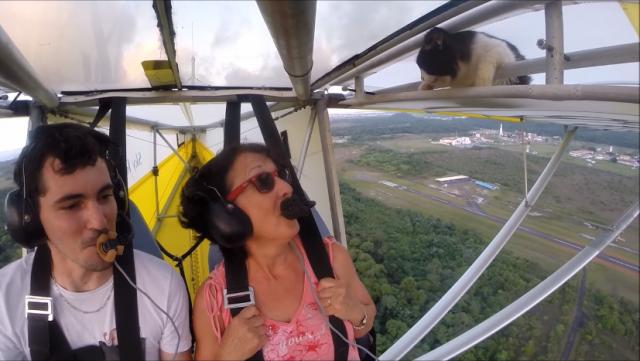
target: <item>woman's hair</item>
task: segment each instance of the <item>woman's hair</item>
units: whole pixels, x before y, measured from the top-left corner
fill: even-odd
[[[251,143],[245,143],[231,146],[226,148],[205,164],[188,179],[181,192],[181,206],[179,218],[180,222],[183,227],[192,229],[197,232],[200,238],[208,238],[212,243],[220,244],[220,240],[216,240],[209,228],[211,223],[208,219],[210,215],[209,208],[211,202],[220,202],[230,191],[227,186],[226,179],[229,172],[235,161],[241,154],[248,153],[262,154],[272,160],[278,169],[286,168],[285,164],[281,161],[263,144]]]

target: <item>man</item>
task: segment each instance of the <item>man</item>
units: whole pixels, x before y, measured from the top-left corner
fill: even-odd
[[[119,347],[116,315],[118,309],[114,304],[120,288],[134,286],[113,281],[121,261],[120,256],[115,260],[104,253],[117,251],[112,239],[101,249],[103,241],[115,237],[114,232],[122,228],[118,222],[123,222],[123,207],[115,199],[121,196],[120,203],[127,201],[120,191],[117,172],[109,159],[108,150],[111,143],[108,136],[80,124],[62,123],[37,127],[34,131],[31,143],[23,149],[16,163],[13,178],[19,189],[7,197],[7,223],[9,231],[17,242],[28,248],[37,247],[36,251],[0,269],[0,360],[63,357],[118,359],[123,354]],[[145,359],[190,359],[191,337],[189,329],[188,300],[184,284],[178,275],[163,261],[145,253],[134,250],[134,256],[140,343]],[[37,337],[30,337],[32,324],[25,315],[25,298],[34,294],[33,268],[35,276],[46,270],[44,288],[51,298],[53,321],[48,322],[45,315],[44,330],[55,322],[67,340],[66,349],[60,350],[59,333],[49,331],[49,350],[37,354],[42,345],[34,347]],[[47,309],[47,302],[29,301],[27,308],[33,311]],[[43,317],[31,311],[30,318]]]

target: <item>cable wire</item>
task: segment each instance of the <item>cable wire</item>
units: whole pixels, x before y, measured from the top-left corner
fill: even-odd
[[[133,287],[142,294],[147,297],[147,299],[167,317],[171,323],[177,335],[177,341],[173,355],[172,361],[175,361],[177,356],[178,350],[180,343],[180,333],[172,317],[163,309],[143,290],[139,287],[131,280],[118,263],[116,260],[114,263],[116,267],[129,283]]]
[[[326,325],[336,334],[344,341],[348,344],[354,346],[359,349],[362,350],[374,359],[374,360],[379,361],[377,357],[364,347],[355,343],[350,341],[330,324],[328,317],[324,311],[323,307],[322,307],[316,291],[314,287],[310,287],[312,294],[320,312],[324,318]],[[290,246],[292,246],[297,256],[306,278],[310,285],[313,285],[312,279],[309,275],[305,266],[304,259],[300,253],[296,246],[291,243],[290,242]]]

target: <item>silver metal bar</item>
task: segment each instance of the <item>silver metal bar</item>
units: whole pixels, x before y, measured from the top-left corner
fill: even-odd
[[[111,91],[99,93],[94,93],[82,95],[70,95],[61,97],[60,103],[65,104],[71,104],[79,106],[98,106],[98,100],[102,98],[119,97],[126,97],[128,105],[167,103],[171,104],[183,102],[191,103],[206,102],[218,102],[237,101],[237,95],[241,94],[254,95],[263,95],[268,102],[296,102],[295,93],[291,91],[252,89],[224,89],[222,90],[159,90],[137,91]]]
[[[597,66],[639,62],[640,60],[640,43],[630,43],[624,44],[585,50],[567,53],[568,61],[563,59],[565,70]],[[544,73],[546,70],[546,57],[541,57],[507,64],[498,68],[495,75],[494,79],[505,79],[521,75]],[[380,89],[375,91],[376,94],[384,94],[417,90],[421,82],[418,81],[391,87]]]
[[[316,1],[256,1],[282,61],[284,68],[289,76],[297,97],[302,100],[308,100],[311,94],[310,81],[310,76],[313,65],[313,52],[316,6]]]
[[[640,91],[637,87],[596,85],[506,85],[502,86],[455,88],[440,89],[433,91],[416,91],[388,94],[365,95],[362,99],[352,98],[339,103],[343,105],[349,105],[353,107],[392,102],[428,100],[434,99],[512,98],[520,98],[554,100],[586,100],[620,102],[637,104]]]
[[[273,104],[269,106],[269,109],[272,114],[278,111],[293,107],[295,106],[295,103],[287,102],[279,102]],[[240,118],[240,122],[253,118],[255,115],[253,111],[254,110],[250,110],[245,112],[241,114]],[[225,119],[223,118],[219,120],[204,126],[210,128],[218,128],[224,124]]]
[[[359,98],[363,97],[365,93],[364,82],[364,77],[360,75],[359,75],[355,77],[355,97]]]
[[[322,76],[312,84],[312,90],[320,89],[328,85],[340,85],[346,80],[350,81],[358,74],[363,74],[367,68],[363,68],[365,65],[383,55],[389,53],[389,50],[394,51],[396,58],[392,59],[385,58],[390,62],[407,53],[420,47],[419,43],[421,39],[417,42],[415,47],[409,49],[404,53],[396,53],[395,49],[391,49],[420,34],[432,27],[438,25],[447,20],[460,15],[485,3],[485,1],[467,1],[451,8],[415,27],[411,28],[373,49],[367,50],[368,52],[356,59],[341,64]]]
[[[93,108],[86,108],[77,106],[74,104],[62,105],[55,111],[55,115],[63,117],[69,116],[82,121],[91,123],[96,113],[97,109]],[[128,128],[133,128],[148,131],[161,126],[170,126],[162,123],[127,115],[126,120]],[[100,126],[106,126],[107,123],[110,123],[110,113],[106,114]]]
[[[564,48],[562,4],[562,1],[551,1],[545,5],[545,17],[546,43],[547,47],[546,52],[547,67],[546,72],[546,84],[564,84],[563,74],[564,76]]]
[[[297,166],[297,175],[299,179],[302,174],[305,161],[310,142],[311,136],[315,125],[315,121],[317,113],[317,110],[314,106],[311,110],[304,141],[301,147],[300,153]]]
[[[463,15],[452,17],[437,17],[421,26],[421,31],[413,33],[413,35],[402,40],[404,43],[398,42],[393,49],[385,47],[385,51],[375,55],[375,59],[368,57],[366,61],[354,62],[355,67],[337,77],[328,84],[335,85],[343,85],[352,81],[356,75],[366,76],[374,73],[384,66],[402,59],[408,56],[422,46],[423,38],[421,34],[432,27],[440,26],[451,32],[457,32],[485,22],[492,19],[503,17],[508,14],[525,9],[535,10],[547,1],[497,1],[483,4],[477,1],[465,2],[466,10],[460,12],[462,5],[452,10]],[[321,88],[314,83],[313,89]],[[416,67],[416,77],[420,73]]]
[[[583,268],[607,246],[619,236],[624,230],[639,214],[639,205],[637,199],[635,204],[624,212],[622,216],[617,220],[611,232],[601,234],[590,244],[584,248],[570,260],[534,288],[500,311],[481,323],[450,341],[431,351],[417,358],[417,360],[448,360],[460,354],[495,333],[526,312],[548,296],[572,277]]]
[[[167,12],[167,10],[171,11],[171,2],[164,0],[154,0],[154,9],[156,10],[156,14],[165,51],[173,73],[177,89],[182,89],[182,85],[180,77],[178,65],[176,59],[176,53],[174,40],[175,34],[172,18],[172,14]]]
[[[163,220],[165,219],[172,200],[180,189],[184,179],[189,173],[190,175],[189,167],[184,167],[181,172],[177,180],[174,184],[172,189],[162,210],[158,216],[156,223],[152,229],[152,235],[155,239],[160,228]]]
[[[568,53],[564,54],[570,59],[568,61],[561,57],[564,70],[597,66],[639,62],[640,60],[640,43],[631,43],[611,46],[585,50]],[[541,58],[529,59],[504,65],[497,70],[495,75],[495,79],[503,79],[521,75],[544,73],[546,70],[546,57],[539,57]]]
[[[28,94],[39,103],[48,108],[55,108],[58,104],[58,98],[55,92],[47,87],[37,76],[35,71],[5,31],[0,24],[0,84]]]
[[[346,246],[346,237],[341,199],[334,154],[333,149],[333,145],[327,108],[327,98],[324,98],[319,101],[316,104],[320,137],[322,149],[322,153],[325,170],[331,213],[333,233],[336,238],[342,245]]]
[[[190,165],[184,160],[177,150],[166,138],[157,128],[155,131],[164,141],[169,147],[179,160],[184,164],[187,169],[191,169]]]
[[[566,152],[577,127],[566,131],[561,143],[529,193],[529,200],[523,200],[506,223],[485,249],[467,270],[458,280],[423,317],[378,359],[382,360],[399,360],[414,347],[446,314],[470,288],[494,259],[522,222],[539,197],[558,167],[562,157]]]
[[[528,183],[527,164],[527,154],[528,148],[525,144],[525,133],[527,133],[523,130],[522,139],[523,151],[523,155],[524,177],[524,200],[528,202]],[[566,127],[565,130],[566,132]]]
[[[158,175],[159,170],[157,170],[157,130],[153,129],[153,162],[154,166],[153,170],[154,174],[154,184],[155,204],[156,206],[155,211],[156,219],[160,214],[159,198],[158,185],[158,179],[159,173]],[[156,221],[157,223],[157,218]]]
[[[194,123],[193,116],[191,108],[189,104],[187,103],[180,103],[179,106],[185,118],[188,122],[190,127],[194,125]]]

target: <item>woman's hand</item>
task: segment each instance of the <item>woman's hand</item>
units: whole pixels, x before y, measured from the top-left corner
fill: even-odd
[[[266,331],[264,320],[259,311],[255,306],[248,306],[241,311],[235,318],[234,316],[226,328],[223,335],[219,354],[220,358],[230,360],[246,360],[252,356],[263,347],[267,340]]]
[[[339,280],[332,278],[322,278],[318,284],[318,294],[321,305],[327,315],[333,315],[343,320],[349,321],[353,324],[358,324],[364,317],[366,311],[362,305],[351,293],[345,281]]]

